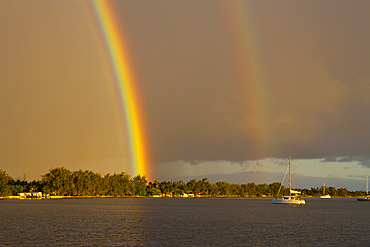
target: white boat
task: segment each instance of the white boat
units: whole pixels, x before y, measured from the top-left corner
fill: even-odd
[[[331,196],[329,194],[325,194],[325,182],[324,184],[323,191],[323,195],[319,197],[322,199],[331,199]]]
[[[370,201],[370,196],[368,194],[368,176],[366,176],[366,182],[365,180],[366,186],[366,196],[364,197],[360,197],[356,199],[359,201]],[[363,187],[361,190],[362,192]],[[364,185],[363,188],[365,185],[364,183]]]
[[[293,190],[292,191],[291,185],[292,187],[291,176],[291,156],[289,156],[289,163],[287,169],[289,168],[289,183],[290,195],[272,199],[272,203],[275,204],[305,204],[305,200],[301,198],[301,192]],[[287,170],[286,170],[278,192],[278,196],[280,192]]]

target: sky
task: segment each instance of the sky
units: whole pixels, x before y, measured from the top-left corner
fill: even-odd
[[[230,1],[206,0],[170,1],[128,0],[124,1],[106,1],[115,9],[118,31],[123,33],[130,56],[129,62],[136,76],[135,84],[143,110],[147,152],[151,155],[146,164],[149,180],[168,181],[208,178],[211,182],[224,181],[232,183],[269,183],[281,181],[290,155],[292,159],[294,186],[304,188],[327,186],[360,190],[370,170],[370,70],[370,31],[370,1]],[[120,124],[117,96],[109,72],[109,63],[105,57],[97,20],[88,1],[47,1],[3,0],[0,4],[0,168],[15,179],[38,180],[52,168],[65,167],[71,170],[91,170],[102,174],[126,172],[133,176],[129,158],[126,128]]]

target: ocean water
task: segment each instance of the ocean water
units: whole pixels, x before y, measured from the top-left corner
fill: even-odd
[[[306,198],[306,205],[277,205],[271,203],[271,198],[101,198],[97,199],[6,200],[0,200],[0,246],[267,246],[370,246],[370,240],[368,226],[370,218],[370,202],[359,202],[354,198],[337,198],[329,200],[314,198]]]

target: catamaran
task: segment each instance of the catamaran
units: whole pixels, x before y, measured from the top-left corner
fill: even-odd
[[[325,194],[325,182],[324,184],[323,191],[323,195],[319,197],[322,199],[331,199],[331,196],[329,194]]]
[[[293,190],[292,191],[291,185],[292,187],[291,176],[291,156],[289,156],[289,163],[284,175],[282,182],[277,195],[278,196],[280,192],[282,185],[284,181],[285,176],[288,169],[289,167],[289,183],[290,195],[272,199],[272,203],[275,204],[305,204],[305,200],[301,198],[301,192]]]
[[[366,186],[366,196],[364,197],[357,198],[358,201],[370,201],[370,196],[368,194],[368,176],[366,176],[366,182],[365,180]],[[361,190],[362,192],[363,187]],[[365,185],[364,183],[364,185],[363,188]]]

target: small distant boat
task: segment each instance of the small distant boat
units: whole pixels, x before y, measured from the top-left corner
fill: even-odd
[[[356,199],[359,201],[370,201],[370,196],[368,194],[368,176],[366,176],[366,182],[365,180],[366,186],[366,196],[364,197],[360,197]],[[362,187],[361,191],[363,189]],[[363,188],[365,185],[364,183],[364,185]]]
[[[291,179],[291,156],[289,156],[289,163],[284,175],[281,185],[278,192],[278,196],[280,192],[280,190],[284,181],[285,176],[288,169],[289,167],[289,183],[290,195],[272,199],[272,204],[305,204],[305,200],[301,198],[301,192],[297,191],[291,189],[292,184]]]
[[[331,199],[331,196],[329,194],[325,194],[325,182],[324,184],[323,191],[323,195],[319,197],[322,199]]]
[[[370,197],[368,196],[365,197],[357,198],[358,201],[370,201]]]

